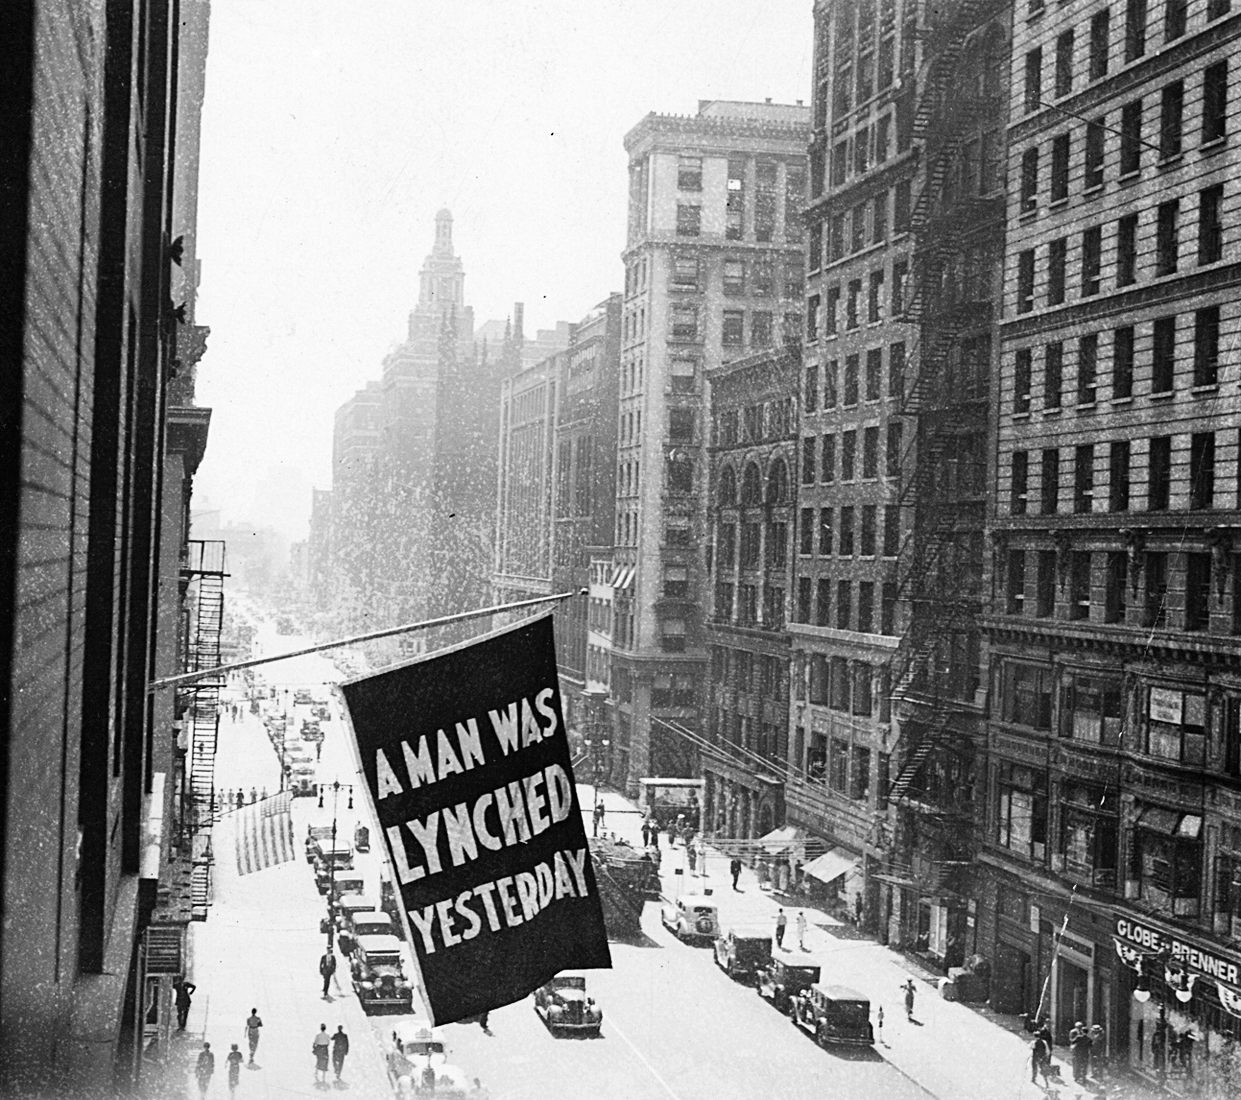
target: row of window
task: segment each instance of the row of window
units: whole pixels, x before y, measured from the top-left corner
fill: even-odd
[[[1152,436],[1143,441],[1115,440],[1106,445],[1089,443],[1066,449],[1071,461],[1062,463],[1060,448],[1044,448],[1039,455],[1038,513],[1051,516],[1061,511],[1062,467],[1070,465],[1073,491],[1072,511],[1079,514],[1097,511],[1128,512],[1134,495],[1132,468],[1134,451],[1143,446],[1146,452],[1145,511],[1167,511],[1174,505],[1195,510],[1238,507],[1237,491],[1224,495],[1216,479],[1216,432],[1190,433],[1186,455],[1182,438],[1166,435]],[[1030,451],[1013,451],[1011,458],[1010,514],[1026,515],[1030,496]],[[1102,462],[1106,462],[1108,481],[1106,489],[1097,484],[1096,475]],[[1105,500],[1105,507],[1096,507],[1100,499]]]
[[[808,671],[807,698],[810,703],[844,713],[865,717],[874,716],[878,709],[881,721],[887,721],[890,691],[886,666],[877,668],[864,661],[852,661],[840,656],[811,653],[808,657]]]
[[[1061,340],[1049,342],[1040,349],[1020,348],[1015,351],[1012,408],[1013,415],[1023,416],[1032,412],[1036,350],[1042,363],[1042,375],[1038,388],[1044,412],[1062,409],[1066,388],[1075,393],[1078,407],[1091,405],[1110,394],[1111,400],[1127,400],[1134,396],[1139,334],[1135,325],[1124,325],[1106,334],[1110,347],[1101,347],[1101,333],[1087,333],[1071,343]],[[1149,335],[1141,333],[1142,352],[1149,351],[1150,377],[1149,394],[1156,395],[1172,394],[1176,382],[1178,318],[1172,315],[1153,320]],[[1210,306],[1194,312],[1192,330],[1192,387],[1215,387],[1220,380],[1220,307]],[[1075,354],[1076,385],[1067,385],[1066,348]],[[1105,374],[1100,363],[1105,354],[1110,354],[1109,370]],[[1184,342],[1188,342],[1188,326],[1183,326]]]
[[[717,530],[716,552],[721,570],[732,570],[739,562],[741,570],[757,570],[763,560],[767,567],[781,567],[786,563],[788,551],[788,524],[781,521],[771,521],[765,525],[756,521],[737,523],[720,523]]]
[[[1156,278],[1175,274],[1181,266],[1181,247],[1182,199],[1175,198],[1157,206],[1153,226],[1152,273]],[[1196,235],[1196,259],[1199,266],[1216,263],[1223,258],[1223,185],[1214,185],[1198,193]],[[1136,284],[1139,276],[1139,214],[1133,213],[1121,217],[1115,224],[1114,246],[1116,289]],[[1096,225],[1082,231],[1078,250],[1079,272],[1078,288],[1081,298],[1090,297],[1101,293],[1104,246],[1104,226]],[[1063,304],[1067,298],[1069,259],[1069,237],[1050,240],[1047,247],[1046,280],[1046,305],[1053,306]],[[1026,249],[1017,253],[1017,313],[1031,312],[1035,307],[1036,249]]]
[[[1149,40],[1148,0],[1126,0],[1122,49],[1118,52],[1112,39],[1113,23],[1110,8],[1105,8],[1093,14],[1089,25],[1083,59],[1077,57],[1077,37],[1075,29],[1068,29],[1057,37],[1054,49],[1053,96],[1058,99],[1072,93],[1084,59],[1088,83],[1098,81],[1106,76],[1115,53],[1120,52],[1126,65],[1146,56]],[[1023,104],[1026,114],[1043,108],[1044,52],[1041,46],[1027,52],[1024,62]],[[1184,37],[1188,29],[1188,0],[1166,0],[1162,40],[1167,44]],[[1207,0],[1206,20],[1211,21],[1227,14],[1231,6],[1230,0]],[[1042,0],[1031,0],[1031,9],[1043,7]]]
[[[841,403],[845,408],[856,406],[861,399],[870,402],[882,400],[885,394],[884,348],[878,347],[866,350],[865,354],[855,353],[844,358],[842,376],[840,360],[830,359],[821,364],[811,363],[805,367],[803,378],[803,411],[809,413],[834,409]],[[906,344],[900,341],[889,345],[886,375],[886,397],[899,399],[905,394]]]
[[[816,510],[812,508],[801,508],[798,543],[800,556],[828,556],[853,557],[855,553],[863,557],[875,557],[876,541],[880,534],[879,505],[844,506],[838,508],[826,507]],[[880,554],[885,558],[899,555],[901,534],[900,505],[891,504],[883,507]]]
[[[717,412],[714,417],[712,445],[726,447],[783,439],[795,429],[796,423],[792,396],[753,404],[740,410],[734,409]],[[722,487],[720,502],[724,503],[724,491]]]
[[[824,264],[833,264],[852,254],[882,243],[888,239],[890,229],[893,236],[901,236],[909,231],[911,215],[911,180],[898,182],[891,191],[885,190],[843,212],[832,216],[827,223],[827,256],[823,255],[823,240],[824,222],[815,223],[810,229],[807,252],[808,270],[814,272]]]
[[[780,214],[776,161],[759,160],[755,164],[755,184],[750,225],[755,241],[763,243],[773,242]],[[741,157],[729,157],[726,187],[724,238],[730,240],[745,240],[747,225],[747,160]],[[803,204],[806,181],[804,166],[788,164],[786,168],[783,217],[785,242],[794,243],[801,241],[801,226],[798,214]],[[696,202],[677,202],[676,234],[683,237],[698,237],[702,231],[702,205]],[[678,185],[681,190],[700,191],[702,187],[701,158],[682,157],[678,173]]]
[[[789,683],[788,660],[774,655],[753,653],[747,650],[715,645],[712,649],[712,680],[715,685],[729,685],[739,691],[748,692],[756,691],[768,699],[779,698],[787,692]]]
[[[730,582],[720,581],[715,586],[715,618],[722,622],[734,622],[738,625],[776,630],[784,629],[785,622],[785,592],[784,588],[767,585],[739,584],[735,586],[736,602],[734,607],[734,585]],[[762,614],[760,618],[760,588]]]
[[[800,264],[796,262],[779,265],[770,258],[755,259],[748,264],[744,258],[726,256],[720,264],[721,289],[728,295],[751,294],[758,297],[778,295],[794,301],[800,299],[803,292],[803,279]],[[670,286],[675,291],[705,291],[710,283],[708,267],[703,258],[693,253],[675,253],[672,258]]]
[[[840,481],[852,481],[859,477],[864,480],[877,479],[880,475],[880,429],[877,425],[861,429],[861,458],[859,475],[858,451],[859,431],[850,430],[839,433],[839,454],[837,450],[837,434],[825,433],[822,437],[806,436],[802,438],[801,482],[808,485],[814,484],[816,479],[826,484],[836,481],[838,472]],[[887,423],[884,453],[884,477],[896,477],[900,475],[904,450],[902,421],[893,419]]]
[[[841,285],[826,287],[826,298],[816,294],[808,298],[806,320],[806,339],[810,344],[819,340],[821,320],[824,335],[829,338],[838,335],[840,322]],[[885,282],[885,273],[882,268],[870,272],[866,281],[865,324],[877,324],[883,320],[883,290]],[[889,304],[889,317],[899,320],[905,308],[905,298],[908,275],[908,261],[900,260],[892,264],[892,287]],[[846,331],[857,329],[862,323],[863,279],[849,280],[846,286],[844,325]]]
[[[851,745],[841,738],[828,738],[813,731],[804,767],[809,781],[825,783],[833,792],[857,801],[869,801],[871,789],[871,750],[859,744]],[[878,795],[881,800],[885,799],[887,779],[886,766],[880,774]],[[886,754],[880,754],[881,766],[888,764]]]
[[[794,622],[865,633],[896,634],[897,590],[896,582],[851,581],[846,579],[834,581],[827,577],[798,577]]]
[[[675,341],[699,340],[703,334],[699,304],[690,302],[674,302],[671,309],[670,338]],[[770,347],[775,339],[776,314],[770,311],[755,310],[749,312],[749,347]],[[746,346],[746,310],[724,310],[721,319],[721,343],[726,346]],[[799,313],[784,313],[781,319],[780,338],[782,342],[798,341],[803,317]]]
[[[752,461],[747,464],[742,478],[739,496],[736,475],[731,466],[727,465],[720,471],[716,503],[721,507],[732,507],[739,502],[744,507],[785,503],[789,498],[789,483],[787,466],[783,459],[777,458],[770,468],[765,485],[757,464]],[[724,413],[719,415],[722,422],[736,414]]]

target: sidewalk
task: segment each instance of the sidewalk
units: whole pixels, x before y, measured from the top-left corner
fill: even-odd
[[[695,872],[690,874],[683,845],[668,848],[666,834],[661,837],[661,878],[666,898],[709,889],[718,906],[723,929],[733,925],[769,926],[774,934],[777,911],[783,906],[789,919],[781,955],[791,961],[804,961],[821,966],[823,981],[849,986],[870,997],[873,1022],[883,1010],[883,1028],[876,1028],[876,1048],[888,1062],[939,1100],[1040,1100],[1046,1093],[1031,1082],[1030,1039],[986,1018],[966,1004],[943,1000],[938,991],[938,979],[895,951],[857,936],[853,928],[812,907],[790,905],[763,886],[750,868],[743,868],[736,892],[732,889],[728,855],[708,845],[705,875],[701,859]],[[604,791],[605,830],[640,846],[641,816],[632,803],[616,792]],[[1056,1050],[1053,1060],[1061,1067],[1064,1098],[1094,1096],[1074,1084],[1066,1050]],[[902,986],[912,976],[917,990],[912,1022],[906,1019]],[[808,922],[804,952],[797,944],[796,914],[801,907]],[[579,785],[588,831],[594,794],[590,787]]]

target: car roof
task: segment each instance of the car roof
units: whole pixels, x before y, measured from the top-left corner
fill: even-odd
[[[338,909],[346,909],[356,913],[376,910],[376,903],[363,895],[359,894],[343,895],[336,903]]]
[[[445,1042],[443,1028],[433,1026],[427,1018],[415,1017],[402,1017],[398,1023],[394,1021],[392,1029],[402,1044],[417,1041],[434,1041]]]
[[[400,951],[401,941],[393,935],[377,934],[373,935],[366,935],[359,937],[358,942],[363,951],[367,953],[387,953]]]
[[[391,916],[385,912],[380,912],[372,910],[357,911],[353,917],[355,925],[370,925],[380,923],[390,927],[393,923]]]
[[[814,988],[830,999],[840,1001],[852,1001],[869,1003],[869,997],[851,988],[839,985],[815,983]]]
[[[677,899],[681,903],[686,905],[707,906],[713,909],[717,907],[714,899],[705,895],[695,894],[686,894]]]
[[[738,939],[771,939],[771,930],[764,926],[735,926],[729,928],[725,934],[730,935]]]

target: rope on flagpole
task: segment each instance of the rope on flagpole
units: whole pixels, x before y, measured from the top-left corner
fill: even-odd
[[[589,592],[585,587],[577,591],[564,592],[507,604],[498,605],[380,630],[277,654],[259,657],[154,680],[148,684],[148,692],[185,684],[237,670],[280,661],[294,657],[340,648],[358,643],[436,627],[542,604],[565,600]]]

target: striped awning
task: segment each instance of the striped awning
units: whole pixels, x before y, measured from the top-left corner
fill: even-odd
[[[636,570],[636,566],[623,564],[616,567],[611,578],[611,587],[616,591],[627,589],[632,583]]]

